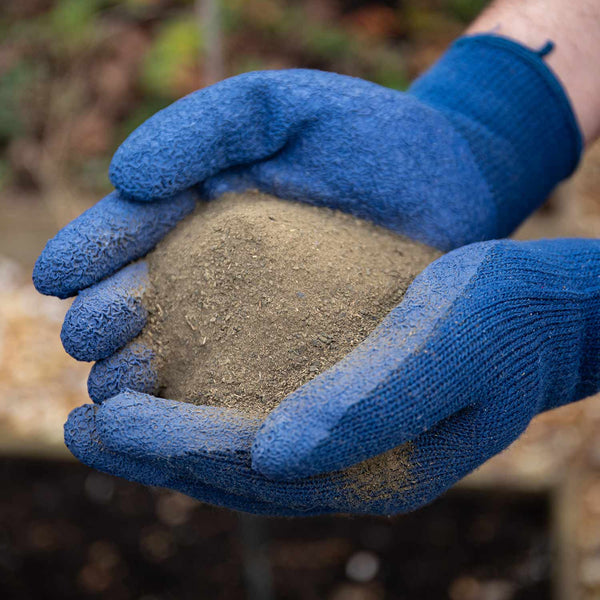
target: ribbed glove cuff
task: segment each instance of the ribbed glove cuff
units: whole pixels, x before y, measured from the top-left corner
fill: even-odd
[[[442,112],[469,143],[497,205],[498,217],[498,238],[509,234],[544,201],[554,186],[575,171],[582,149],[582,137],[570,102],[558,79],[545,63],[544,56],[553,49],[550,43],[537,52],[507,38],[488,34],[460,37],[430,70],[416,80],[408,92]]]

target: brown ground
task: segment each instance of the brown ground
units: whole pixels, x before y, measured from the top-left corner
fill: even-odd
[[[141,340],[155,349],[160,361],[159,396],[190,402],[240,408],[254,415],[265,415],[292,391],[332,365],[360,343],[400,300],[416,275],[441,253],[349,215],[303,204],[283,201],[256,192],[242,195],[227,195],[215,202],[199,205],[194,214],[179,225],[148,257],[152,287],[145,301],[152,315]]]

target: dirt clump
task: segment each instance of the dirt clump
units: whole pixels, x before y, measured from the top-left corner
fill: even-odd
[[[301,203],[284,201],[257,192],[226,195],[212,202],[199,204],[195,212],[179,224],[147,257],[151,285],[144,300],[151,317],[139,340],[153,349],[158,359],[159,396],[199,404],[234,407],[256,416],[265,416],[288,394],[334,364],[361,342],[400,300],[417,273],[441,254],[433,249],[346,214]]]
[[[399,303],[414,277],[439,256],[441,252],[349,215],[301,203],[285,201],[256,192],[226,195],[212,202],[199,204],[194,213],[180,223],[148,256],[150,285],[143,301],[149,312],[149,322],[137,340],[155,352],[158,377],[157,395],[181,401],[239,409],[249,416],[262,418],[274,409],[288,394],[332,366],[365,339],[391,309]],[[338,497],[361,510],[370,503],[389,505],[393,513],[394,499],[415,484],[410,470],[412,447],[409,443],[346,469],[335,481]]]

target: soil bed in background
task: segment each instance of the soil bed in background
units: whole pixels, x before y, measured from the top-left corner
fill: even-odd
[[[1,457],[0,469],[3,485],[0,491],[0,596],[12,600],[82,600],[196,600],[255,600],[244,583],[244,571],[256,578],[254,556],[265,551],[270,560],[274,597],[292,600],[428,600],[477,598],[484,600],[548,600],[551,596],[550,575],[552,570],[547,497],[508,493],[495,489],[487,493],[453,491],[431,505],[413,513],[388,519],[372,518],[255,519],[267,530],[263,547],[249,548],[245,560],[237,513],[211,508],[171,491],[154,489],[99,473],[77,463]],[[369,581],[357,582],[357,552],[367,552],[380,563]]]

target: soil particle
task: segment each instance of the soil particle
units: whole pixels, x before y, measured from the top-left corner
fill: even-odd
[[[179,224],[148,257],[151,286],[144,300],[151,316],[139,340],[153,349],[159,358],[159,396],[194,403],[237,408],[254,416],[265,416],[288,394],[334,364],[361,342],[400,300],[416,275],[441,253],[433,249],[346,214],[251,192],[243,194],[226,194],[216,201],[200,204],[192,215]]]

